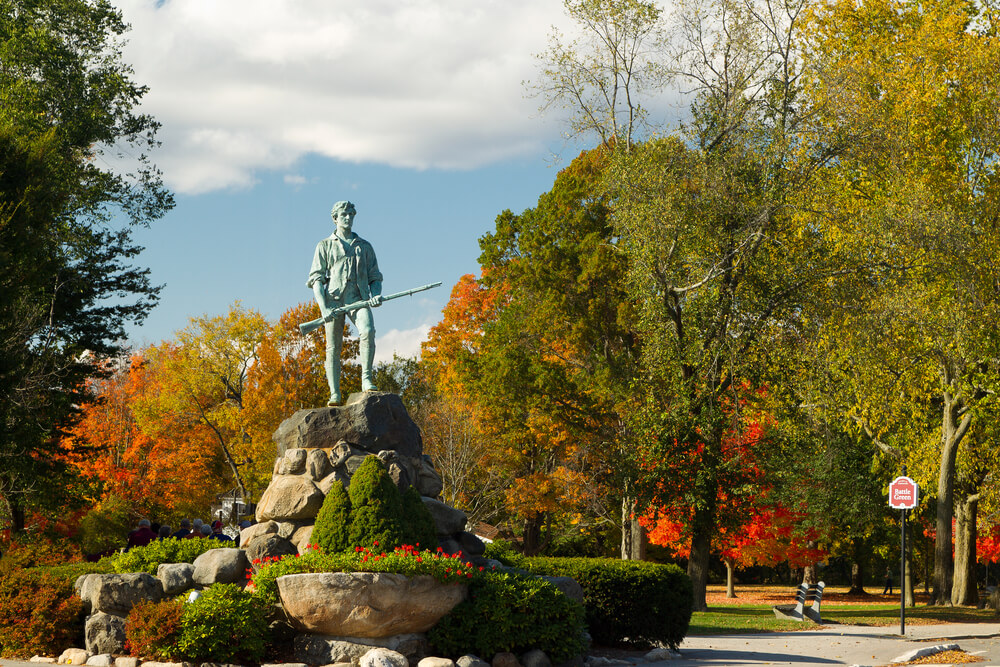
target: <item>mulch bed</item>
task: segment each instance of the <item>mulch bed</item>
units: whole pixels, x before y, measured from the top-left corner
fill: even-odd
[[[725,586],[711,585],[707,588],[706,600],[709,606],[743,605],[750,604],[768,605],[787,604],[793,599],[796,591],[796,586],[772,586],[756,585],[735,587],[736,598],[727,598]],[[858,594],[849,595],[846,587],[828,587],[824,589],[822,605],[865,605],[898,603],[899,599],[898,591],[891,595],[882,595],[878,593]],[[916,604],[925,604],[930,597],[919,591],[916,595]]]

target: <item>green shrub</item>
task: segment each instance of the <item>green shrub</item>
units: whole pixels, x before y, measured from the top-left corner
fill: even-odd
[[[73,584],[74,577],[58,572],[54,572],[55,568],[38,568],[24,569],[12,567],[0,568],[0,657],[28,657],[35,654],[58,652],[80,642],[83,634],[83,602],[74,595]]]
[[[583,587],[588,627],[595,642],[606,646],[627,643],[644,646],[662,642],[675,649],[687,633],[693,607],[692,583],[686,573],[677,566],[635,561],[625,561],[609,559],[565,558],[536,558],[524,558],[520,567],[538,574],[572,577]]]
[[[189,660],[227,663],[238,662],[259,662],[264,652],[267,629],[264,610],[254,596],[233,584],[214,584],[205,590],[199,598],[192,602],[184,604],[179,637],[176,644],[177,653]]]
[[[177,600],[167,600],[156,602],[142,600],[135,604],[126,619],[125,628],[128,652],[135,657],[156,658],[169,661],[176,653],[175,645],[180,635],[184,603]]]
[[[392,549],[404,543],[402,500],[398,488],[389,476],[383,461],[376,456],[370,455],[364,461],[352,477],[348,491],[351,503],[351,517],[349,533],[350,546],[372,546],[376,541],[384,548]]]
[[[485,558],[496,560],[509,567],[524,569],[525,557],[519,552],[508,542],[500,540],[487,543],[484,555]]]
[[[433,519],[416,490],[411,487],[402,495],[387,472],[384,462],[372,454],[366,458],[352,477],[348,491],[339,483],[334,484],[327,495],[314,525],[312,541],[328,553],[348,551],[356,547],[372,547],[377,543],[381,549],[390,551],[398,546],[419,544],[423,547],[437,546],[436,532]]]
[[[90,511],[82,518],[79,526],[81,545],[84,552],[88,554],[102,554],[125,547],[127,543],[127,534],[132,525],[129,503],[115,495],[111,495]]]
[[[331,487],[316,518],[311,540],[325,552],[330,553],[345,551],[350,548],[350,542],[348,537],[350,522],[351,502],[342,482],[336,481]]]
[[[233,544],[217,540],[196,538],[190,539],[169,538],[162,540],[154,540],[146,546],[134,547],[126,552],[114,554],[108,558],[115,572],[121,573],[142,572],[154,574],[161,563],[191,563],[201,554],[212,549],[224,547]]]
[[[433,517],[427,507],[421,499],[419,492],[411,485],[402,495],[403,520],[408,532],[406,542],[420,548],[435,548],[437,544],[437,532]]]
[[[428,638],[439,653],[456,658],[466,653],[487,656],[506,651],[518,653],[537,648],[543,650],[555,664],[570,660],[585,651],[583,607],[549,583],[537,578],[509,572],[488,572],[474,578],[470,585],[469,598],[457,606],[428,633]]]

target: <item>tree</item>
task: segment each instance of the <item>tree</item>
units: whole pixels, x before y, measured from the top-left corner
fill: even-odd
[[[83,379],[95,371],[85,354],[114,355],[127,323],[141,321],[155,303],[158,289],[150,283],[148,272],[130,264],[141,249],[131,241],[132,226],[151,222],[164,214],[173,204],[145,153],[155,146],[156,121],[135,111],[146,89],[132,82],[130,68],[121,61],[121,36],[127,31],[119,12],[104,0],[69,0],[55,4],[33,0],[0,1],[0,321],[0,452],[0,490],[17,531],[23,528],[25,503],[59,501],[47,491],[60,486],[61,464],[53,454],[59,440],[59,429],[71,419]],[[107,166],[125,151],[136,159],[130,170]]]
[[[157,391],[151,385],[156,379],[141,355],[133,355],[131,359],[118,363],[109,377],[90,380],[94,399],[82,406],[82,416],[64,440],[65,456],[84,478],[96,481],[96,493],[88,499],[90,505],[121,504],[131,517],[158,517],[164,520],[167,516],[197,514],[214,501],[217,488],[205,480],[217,475],[222,461],[217,449],[204,431],[194,434],[157,428],[155,438],[143,431],[131,409],[148,391]]]
[[[142,430],[155,437],[166,429],[207,430],[226,464],[231,481],[246,503],[265,487],[273,467],[273,457],[255,457],[251,439],[242,420],[243,403],[249,369],[258,361],[257,352],[270,326],[261,313],[243,308],[237,301],[224,316],[192,318],[190,325],[177,333],[177,340],[149,348],[146,353],[149,363],[149,371],[155,379],[154,388],[132,405]]]
[[[556,105],[569,109],[571,114],[569,124],[571,136],[596,135],[602,144],[630,146],[639,127],[645,124],[647,111],[642,102],[644,94],[659,91],[666,83],[666,70],[660,61],[665,38],[661,11],[655,3],[642,0],[564,0],[565,11],[577,24],[583,35],[567,44],[565,37],[553,29],[549,48],[537,56],[541,66],[541,81],[528,86],[544,99],[543,112]]]
[[[937,604],[952,604],[952,533],[958,460],[976,419],[992,414],[998,377],[996,336],[975,323],[994,319],[997,308],[993,262],[999,240],[996,228],[996,169],[1000,131],[993,112],[1000,100],[997,82],[1000,47],[995,41],[997,10],[990,3],[940,2],[917,4],[874,0],[866,3],[830,2],[818,5],[810,22],[810,53],[821,65],[805,82],[805,94],[829,111],[821,120],[850,139],[851,150],[828,166],[813,207],[846,244],[855,244],[857,256],[878,258],[867,278],[866,298],[855,298],[855,311],[844,310],[830,323],[843,353],[843,385],[853,392],[850,416],[884,451],[901,460],[926,461],[930,451],[937,460],[933,471],[916,470],[937,495],[936,537],[933,598]]]
[[[480,239],[484,284],[503,284],[509,291],[509,299],[494,321],[486,324],[479,350],[482,379],[490,408],[509,405],[511,417],[526,423],[530,419],[563,430],[571,440],[577,465],[588,464],[587,474],[615,498],[593,506],[599,518],[617,523],[622,529],[621,557],[642,559],[642,529],[635,520],[634,474],[629,453],[635,444],[625,426],[638,354],[638,342],[633,330],[631,303],[636,285],[626,280],[628,262],[615,237],[611,210],[602,181],[613,150],[603,146],[580,154],[568,167],[559,172],[551,190],[539,197],[537,206],[516,215],[506,211],[497,217],[496,230]],[[523,388],[515,395],[490,389],[504,386],[492,372],[505,373],[504,383],[517,383]]]

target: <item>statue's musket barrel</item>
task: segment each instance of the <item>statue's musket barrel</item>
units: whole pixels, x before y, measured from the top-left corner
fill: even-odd
[[[391,294],[382,297],[383,302],[431,289],[440,286],[441,282],[433,283]],[[337,308],[331,311],[328,317],[331,319],[337,315],[347,313],[364,307],[368,305],[368,301],[364,300],[345,305]],[[322,317],[300,324],[299,326],[300,334],[306,335],[319,328],[328,320]]]

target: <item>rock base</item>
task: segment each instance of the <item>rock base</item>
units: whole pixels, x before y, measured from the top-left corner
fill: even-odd
[[[427,655],[429,648],[425,635],[417,633],[380,638],[341,637],[324,635],[304,634],[297,635],[294,640],[294,659],[308,665],[328,665],[338,663],[351,663],[355,667],[359,667],[361,658],[372,649],[383,648],[397,652],[405,656],[412,665]]]

